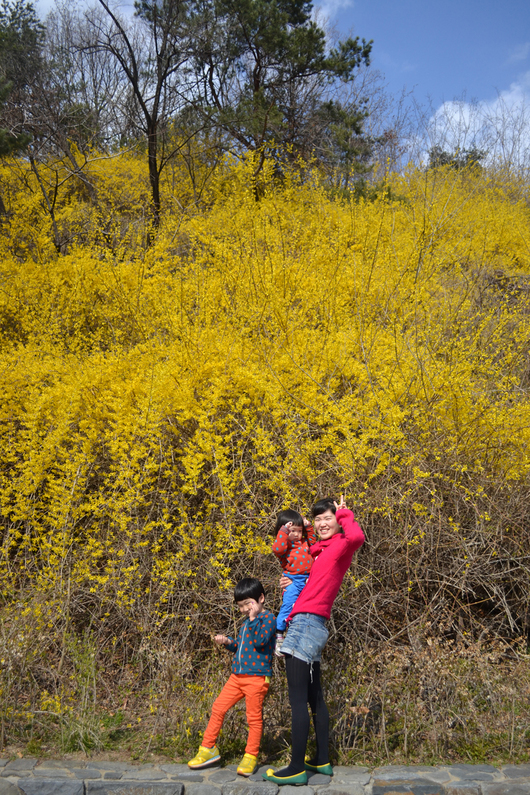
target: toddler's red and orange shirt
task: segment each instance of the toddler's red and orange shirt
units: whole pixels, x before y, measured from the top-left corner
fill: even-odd
[[[288,530],[283,525],[278,532],[276,540],[272,548],[273,553],[279,560],[285,573],[296,574],[309,574],[312,565],[313,559],[308,548],[316,542],[316,534],[312,526],[306,528],[307,539],[302,538],[300,541],[290,542]]]

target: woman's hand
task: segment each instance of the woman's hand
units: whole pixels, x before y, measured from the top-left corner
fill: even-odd
[[[292,580],[284,574],[281,575],[279,583],[281,589],[283,593],[288,586],[292,584]]]
[[[338,511],[338,509],[346,509],[347,507],[342,494],[340,496],[340,504],[335,501],[334,502],[335,507]]]

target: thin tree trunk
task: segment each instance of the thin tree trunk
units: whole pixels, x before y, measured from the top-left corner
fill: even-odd
[[[50,201],[46,190],[36,166],[34,158],[30,153],[29,158],[32,170],[34,172],[42,193],[51,219],[54,236],[54,244],[58,253],[61,253],[61,247],[58,229],[55,218],[54,209]]]
[[[160,213],[161,209],[160,194],[160,177],[157,160],[157,134],[155,129],[149,130],[148,137],[148,153],[149,175],[151,190],[151,208],[152,220],[154,228],[158,229],[160,222]]]

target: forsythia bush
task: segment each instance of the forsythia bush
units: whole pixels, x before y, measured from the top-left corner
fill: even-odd
[[[493,655],[497,666],[525,656],[518,640],[528,632],[528,486],[530,466],[530,345],[529,212],[523,190],[507,175],[435,170],[393,176],[378,200],[354,202],[330,198],[317,172],[289,173],[280,181],[268,162],[256,185],[252,161],[220,164],[194,210],[181,211],[176,176],[164,186],[169,210],[152,246],[145,247],[146,170],[131,154],[110,161],[96,158],[87,172],[94,194],[63,173],[52,217],[34,173],[20,160],[0,166],[7,215],[0,230],[0,439],[1,741],[44,737],[54,720],[72,747],[96,747],[104,735],[94,715],[99,703],[113,713],[124,692],[151,706],[151,732],[181,753],[195,743],[212,699],[189,717],[198,692],[213,694],[217,659],[210,636],[234,623],[231,589],[240,576],[257,575],[267,584],[271,606],[278,607],[277,564],[269,552],[274,515],[285,505],[307,512],[316,497],[344,493],[366,532],[367,542],[357,556],[336,604],[328,653],[328,687],[336,694],[337,749],[341,754],[466,753],[464,745],[481,736],[487,753],[492,710],[483,727],[475,700],[473,714],[450,726],[453,710],[466,711],[461,688],[451,701],[440,678],[436,687],[423,684],[434,651],[465,669],[469,690],[487,688],[487,669],[469,665],[470,648]],[[403,707],[396,707],[394,739],[384,734],[392,724],[372,676],[394,683],[399,649],[406,649],[410,708],[424,723],[403,731]],[[499,700],[497,743],[509,754],[527,753],[528,736]],[[286,717],[271,696],[270,735],[280,736]],[[516,679],[503,678],[514,704],[528,672],[523,665]],[[65,244],[59,254],[53,240],[58,229]],[[363,668],[363,658],[379,660],[372,671]]]

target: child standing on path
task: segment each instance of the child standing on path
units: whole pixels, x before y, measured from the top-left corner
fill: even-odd
[[[262,708],[264,699],[269,687],[275,639],[276,623],[274,615],[264,608],[265,593],[261,582],[254,578],[245,578],[237,583],[234,592],[234,599],[241,613],[247,616],[242,625],[235,640],[224,635],[216,635],[214,641],[234,653],[231,675],[212,707],[211,717],[203,736],[203,741],[196,756],[187,763],[191,769],[205,768],[221,758],[216,743],[226,712],[244,697],[246,701],[246,712],[249,731],[245,753],[237,769],[237,774],[250,777],[256,767],[263,726]]]
[[[329,734],[329,713],[323,697],[320,676],[320,658],[328,636],[326,620],[330,618],[331,609],[345,574],[351,563],[354,553],[364,543],[364,534],[355,520],[353,512],[347,509],[341,497],[340,505],[329,499],[320,500],[313,507],[314,526],[321,540],[310,549],[314,562],[306,585],[302,591],[288,619],[288,628],[282,647],[282,653],[285,657],[289,697],[292,713],[292,756],[289,766],[279,771],[268,769],[262,778],[280,784],[307,784],[307,770],[333,776],[333,770],[329,762],[328,738]],[[312,759],[306,759],[305,755],[309,731],[308,702],[312,713],[316,737],[316,756]],[[280,585],[284,587],[289,583],[283,576]]]
[[[291,582],[283,593],[282,604],[276,620],[277,631],[275,652],[277,656],[282,656],[281,647],[283,642],[287,619],[296,601],[307,581],[313,560],[308,547],[316,542],[316,535],[311,525],[296,511],[288,509],[283,511],[278,515],[275,528],[276,538],[272,548],[273,553],[279,560],[285,575]]]

